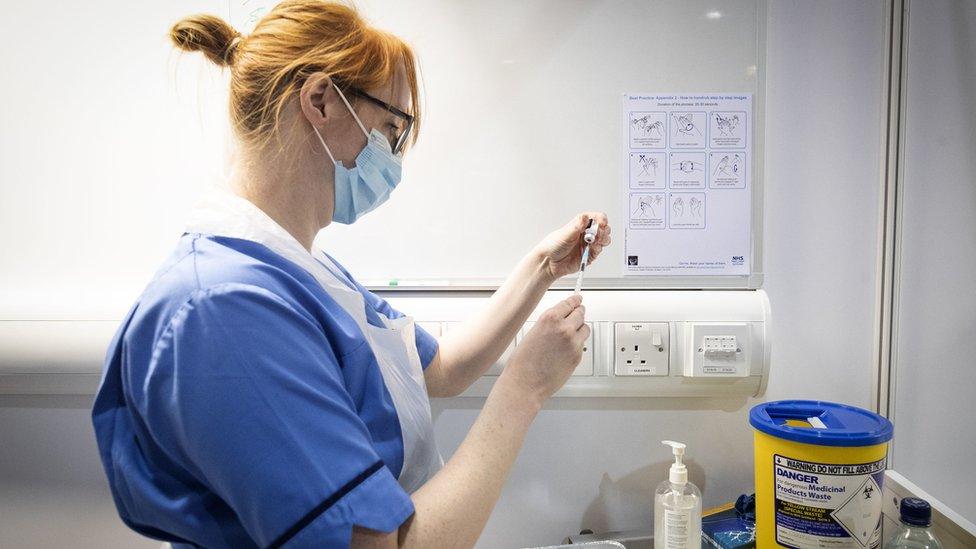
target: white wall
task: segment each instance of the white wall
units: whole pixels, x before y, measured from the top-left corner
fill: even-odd
[[[221,169],[223,110],[218,94],[208,93],[222,84],[216,73],[201,71],[193,60],[175,57],[160,21],[173,21],[197,10],[220,11],[227,4],[218,0],[172,0],[138,3],[139,17],[119,18],[120,13],[130,14],[134,4],[110,0],[93,0],[80,9],[66,9],[63,4],[40,2],[3,2],[0,26],[0,204],[0,319],[63,318],[119,318],[119,304],[132,298],[150,277],[147,258],[158,263],[163,250],[171,248],[187,214],[186,196],[205,185]],[[129,530],[118,520],[97,455],[90,420],[91,397],[36,398],[0,396],[0,548],[54,548],[159,547]],[[161,230],[137,242],[120,227],[147,223]],[[106,263],[113,265],[115,280],[96,275]],[[178,132],[179,141],[159,138]]]
[[[970,348],[976,329],[976,291],[972,285],[976,268],[976,105],[976,3],[942,0],[910,4],[906,137],[901,259],[894,417],[896,429],[892,467],[970,521],[976,522],[976,474],[972,474],[972,460],[976,453],[976,432],[972,425],[976,404],[972,393],[976,383],[976,360]]]
[[[115,0],[93,0],[82,5],[39,2],[4,2],[0,26],[0,121],[0,250],[0,319],[119,319],[179,237],[195,197],[222,172],[226,129],[225,82],[221,74],[194,57],[175,54],[167,36],[168,24],[190,13],[227,11],[222,0],[167,0],[134,4]]]
[[[882,7],[880,2],[834,3],[775,2],[770,5],[768,32],[765,273],[773,311],[773,366],[767,398],[814,397],[867,406],[869,401],[877,219],[882,47]],[[664,476],[669,456],[658,441],[669,436],[689,442],[692,478],[704,488],[707,505],[719,503],[752,488],[751,432],[746,417],[752,402],[741,399],[579,399],[552,401],[538,418],[479,546],[487,548],[550,544],[584,527],[598,530],[649,527],[653,486]],[[134,544],[117,523],[99,471],[87,413],[88,400],[5,399],[0,404],[0,547],[57,547],[72,539],[74,547],[130,547]],[[434,403],[435,427],[445,455],[457,446],[477,413],[480,399],[451,399]],[[74,539],[72,517],[84,516],[91,536]]]
[[[90,421],[91,397],[33,397],[0,395],[0,529],[0,547],[7,549],[34,548],[42,549],[71,547],[84,548],[120,548],[159,547],[159,543],[135,534],[118,519],[97,453]]]

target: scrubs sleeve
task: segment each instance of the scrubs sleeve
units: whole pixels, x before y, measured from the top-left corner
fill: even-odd
[[[385,300],[363,286],[351,276],[349,272],[330,255],[329,257],[348,279],[364,297],[367,306],[391,319],[405,316],[402,312],[395,309]],[[437,354],[439,347],[437,339],[426,330],[418,324],[415,324],[415,337],[418,353],[423,369],[427,368]]]
[[[342,356],[336,356],[319,323],[269,290],[247,285],[229,284],[197,292],[174,316],[158,340],[147,384],[147,424],[169,431],[164,438],[176,441],[172,453],[200,482],[231,507],[251,537],[262,547],[347,547],[354,524],[380,532],[394,532],[413,512],[412,502],[373,449],[369,434],[343,382],[341,371]]]

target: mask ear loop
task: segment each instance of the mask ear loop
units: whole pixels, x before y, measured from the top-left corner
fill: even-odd
[[[356,114],[354,110],[343,93],[333,81],[329,78],[330,81],[344,103],[347,107],[364,134],[368,139],[370,135],[363,124]]]
[[[330,77],[327,77],[342,100],[365,135],[369,140],[369,133],[356,114],[354,110],[342,92]],[[334,164],[338,164],[335,159],[335,158],[330,149],[325,142],[318,129],[314,126],[312,126],[315,133],[318,139]]]

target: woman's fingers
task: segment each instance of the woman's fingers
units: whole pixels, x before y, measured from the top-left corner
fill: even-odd
[[[584,322],[578,329],[575,335],[576,338],[575,341],[581,351],[587,339],[589,338],[591,331],[590,327]]]
[[[583,247],[583,235],[592,220],[597,227],[594,240],[590,245],[590,254],[587,264],[592,263],[600,254],[605,246],[611,245],[611,230],[607,216],[604,212],[593,212],[581,212],[568,222],[560,229],[551,233],[541,245],[542,249],[554,262],[558,262],[561,266],[558,272],[560,276],[574,272],[578,267]]]
[[[598,227],[598,236],[604,233],[605,230],[609,229],[608,219],[605,213],[601,212],[582,212],[575,217],[573,221],[571,221],[569,225],[580,231],[585,230],[589,225],[591,218]]]
[[[607,231],[603,238],[598,238],[590,247],[590,253],[588,263],[592,263],[602,252],[606,246],[610,245],[611,241],[609,233],[609,227],[607,227]]]
[[[566,318],[582,304],[582,298],[579,294],[574,294],[553,306],[550,310],[560,319]]]
[[[566,318],[569,322],[574,331],[574,332],[579,329],[579,327],[585,324],[585,307],[584,308],[581,304],[571,311],[571,312]]]
[[[601,212],[582,212],[576,216],[564,226],[563,230],[565,234],[573,238],[580,236],[589,226],[591,219],[597,224],[598,229],[596,235],[595,242],[599,242],[605,245],[609,244],[610,230],[608,219],[605,213]]]
[[[598,256],[602,253],[604,247],[596,244],[592,244],[588,260],[588,265],[594,262]]]
[[[592,219],[596,222],[601,231],[605,228],[609,228],[609,224],[607,216],[604,212],[587,212],[583,215],[587,216],[587,218]]]
[[[587,227],[589,223],[590,215],[584,212],[579,214],[571,221],[566,226],[569,231],[574,234],[582,233]]]

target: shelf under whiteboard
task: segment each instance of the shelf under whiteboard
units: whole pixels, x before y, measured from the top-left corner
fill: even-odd
[[[706,276],[666,277],[643,276],[602,278],[584,278],[583,289],[620,290],[665,290],[682,289],[691,290],[730,289],[753,290],[758,289],[762,286],[763,278],[762,272],[750,275],[734,276]],[[481,279],[471,278],[469,279],[418,279],[385,281],[377,280],[365,280],[362,284],[372,291],[385,292],[414,291],[493,291],[499,288],[505,280],[496,278],[487,278]],[[553,283],[551,290],[572,290],[575,285],[575,277],[565,277]]]

